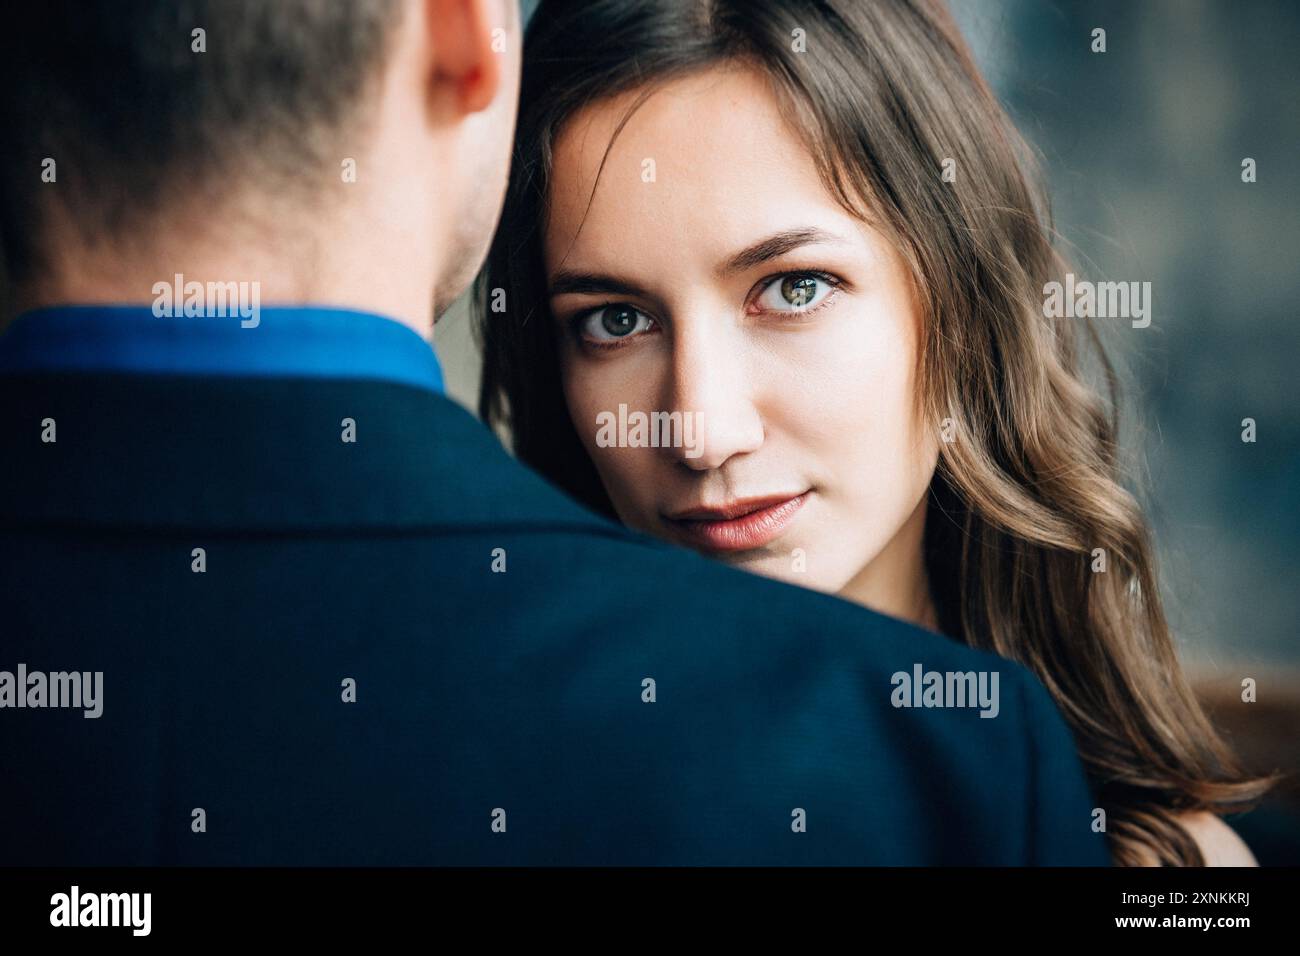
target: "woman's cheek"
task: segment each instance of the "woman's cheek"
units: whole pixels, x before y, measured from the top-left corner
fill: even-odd
[[[636,498],[637,490],[654,486],[646,470],[653,467],[653,457],[645,455],[646,449],[626,448],[598,443],[600,415],[607,414],[616,416],[620,402],[637,409],[639,398],[620,390],[622,386],[590,371],[570,366],[563,371],[565,397],[572,421],[582,444],[594,464],[619,517],[627,523],[637,525],[636,515],[645,505]]]
[[[840,337],[839,341],[822,343],[815,352],[805,354],[798,376],[811,384],[802,390],[801,430],[807,436],[837,442],[846,453],[865,443],[871,445],[888,435],[910,398],[905,348],[893,337],[868,331]]]
[[[889,309],[864,310],[842,322],[839,348],[823,350],[808,371],[820,386],[806,393],[816,397],[816,407],[803,409],[799,428],[808,451],[830,466],[837,492],[883,516],[906,504],[931,452],[915,413],[915,350],[902,316]]]
[[[600,447],[597,443],[599,413],[605,404],[598,384],[588,375],[570,365],[563,371],[565,397],[571,420],[581,443],[603,477],[610,464],[608,456],[617,449]]]

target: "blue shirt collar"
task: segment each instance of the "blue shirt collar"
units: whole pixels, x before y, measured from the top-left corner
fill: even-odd
[[[29,371],[60,371],[270,377],[310,377],[383,380],[442,392],[442,370],[430,344],[408,325],[376,314],[325,307],[262,307],[258,323],[250,327],[237,316],[191,316],[157,317],[148,305],[74,305],[39,309],[19,315],[0,338],[0,374]]]

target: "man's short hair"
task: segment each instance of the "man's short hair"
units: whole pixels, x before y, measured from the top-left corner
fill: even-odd
[[[46,213],[56,201],[86,234],[112,237],[187,188],[215,183],[224,187],[244,177],[276,189],[312,178],[304,174],[334,158],[330,153],[379,75],[391,35],[402,14],[403,0],[19,0],[0,14],[0,126],[7,147],[0,152],[0,238],[12,278],[21,279],[37,268]]]

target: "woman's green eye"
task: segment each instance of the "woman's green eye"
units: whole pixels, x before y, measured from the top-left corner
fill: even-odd
[[[598,343],[609,343],[628,338],[649,330],[654,322],[643,313],[628,305],[610,305],[593,310],[580,318],[577,323],[579,334],[586,340]]]
[[[789,313],[809,311],[824,302],[837,288],[837,284],[828,277],[818,273],[793,273],[772,279],[757,300],[757,305],[762,312]]]
[[[623,337],[634,331],[637,323],[637,315],[635,311],[627,308],[620,307],[616,308],[607,308],[602,311],[601,325],[609,335],[616,337]]]
[[[796,307],[806,307],[816,296],[818,281],[810,276],[788,276],[781,281],[781,292],[784,299],[790,304]]]

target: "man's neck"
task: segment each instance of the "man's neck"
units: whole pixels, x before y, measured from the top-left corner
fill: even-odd
[[[56,230],[55,254],[47,257],[46,267],[35,280],[14,288],[15,311],[67,304],[151,304],[156,300],[155,284],[174,285],[179,274],[185,283],[255,283],[262,306],[323,306],[377,313],[402,322],[428,339],[432,332],[435,261],[428,231],[417,226],[406,228],[403,217],[384,214],[390,210],[353,207],[322,214],[315,222],[297,213],[295,217],[307,225],[298,231],[274,221],[274,212],[232,217],[228,229],[196,213],[157,218],[152,229],[136,229],[145,239],[84,244],[73,229]]]

